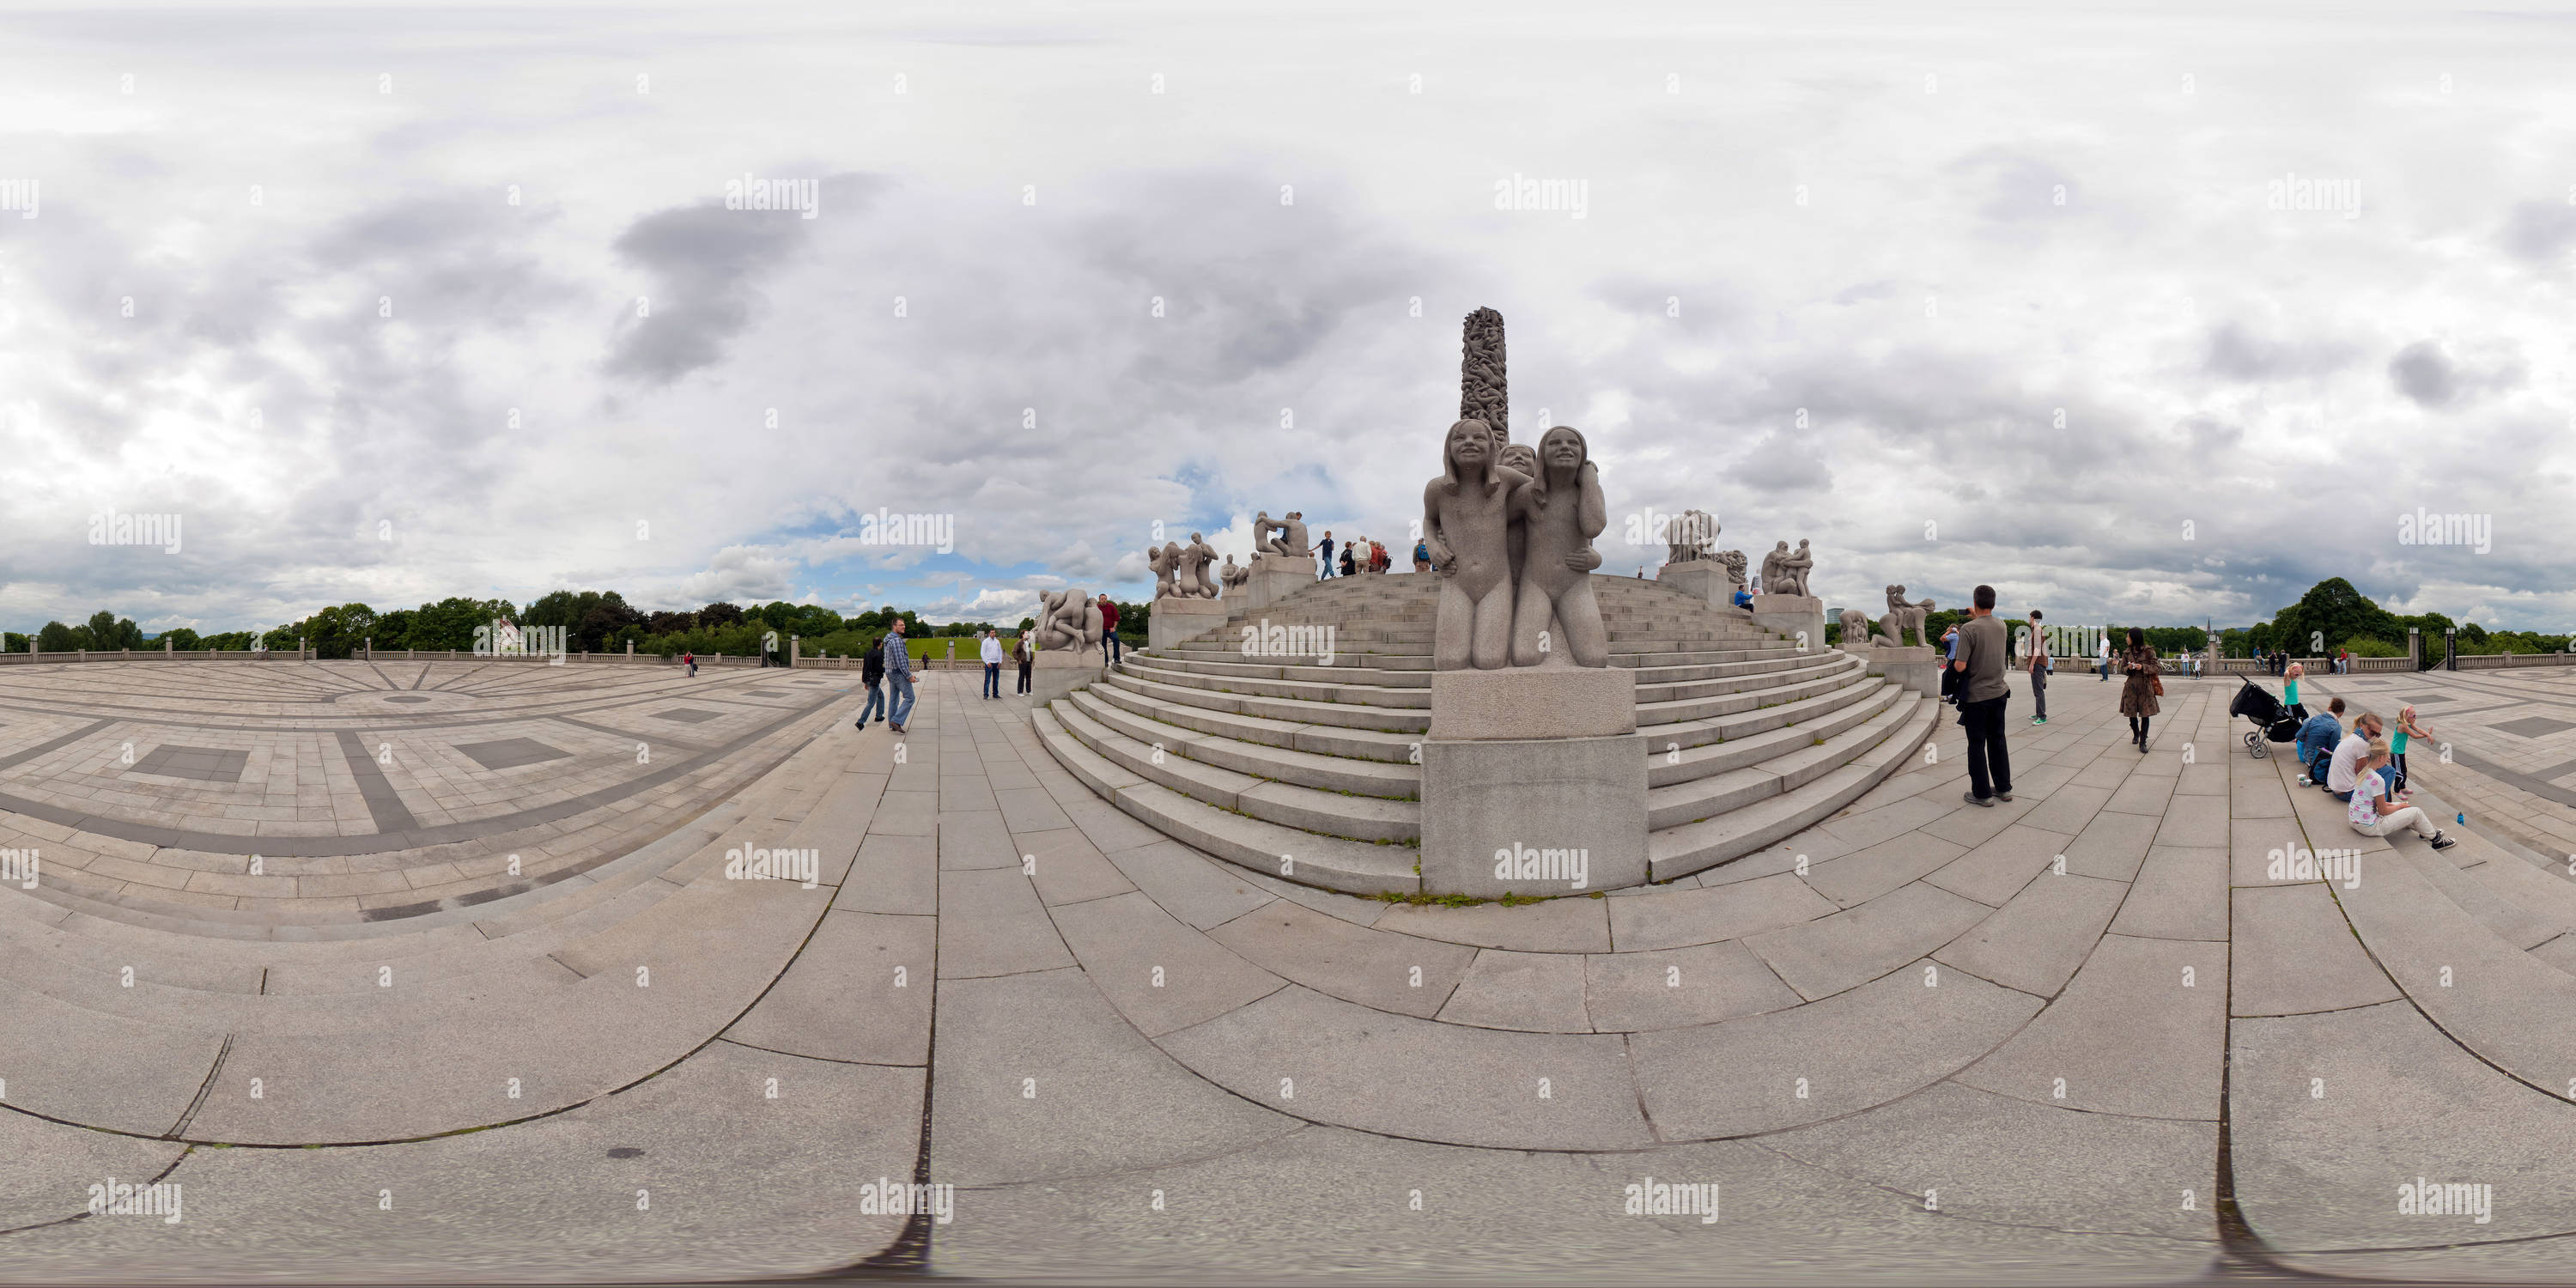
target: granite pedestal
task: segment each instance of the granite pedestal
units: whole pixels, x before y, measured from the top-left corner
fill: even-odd
[[[1245,586],[1248,607],[1255,609],[1268,607],[1298,590],[1316,583],[1315,568],[1310,558],[1268,553],[1253,556],[1250,577]]]
[[[1940,651],[1928,645],[1895,646],[1875,644],[1865,647],[1864,655],[1869,661],[1869,674],[1897,680],[1907,690],[1936,698],[1940,695],[1939,678]]]
[[[1226,620],[1228,611],[1221,598],[1165,597],[1153,601],[1148,622],[1149,648],[1162,650],[1214,630]]]
[[[1668,563],[1657,571],[1656,580],[1660,583],[1676,587],[1714,606],[1732,609],[1734,595],[1738,587],[1722,564],[1709,560],[1694,560],[1676,564]]]
[[[1031,672],[1031,689],[1028,696],[1033,707],[1042,707],[1080,686],[1101,678],[1104,673],[1104,654],[1098,646],[1085,650],[1043,650],[1034,655]]]
[[[1754,623],[1761,628],[1779,633],[1795,641],[1802,641],[1802,647],[1809,652],[1825,649],[1824,603],[1820,598],[1808,596],[1757,594],[1752,597],[1751,613]]]
[[[1635,676],[1629,669],[1560,666],[1446,671],[1433,674],[1431,726],[1422,748],[1421,871],[1424,891],[1435,894],[1565,896],[1641,884],[1647,879],[1646,757],[1643,736],[1635,732]]]

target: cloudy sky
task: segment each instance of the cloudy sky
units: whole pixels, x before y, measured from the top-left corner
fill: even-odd
[[[1614,513],[1605,572],[1652,571],[1663,549],[1626,543],[1628,517],[1710,509],[1733,549],[1810,538],[1828,602],[1876,606],[1890,581],[1950,605],[1981,579],[2061,620],[2244,624],[2339,574],[2392,608],[2564,631],[2576,623],[2576,409],[2567,345],[2576,257],[2576,24],[2562,10],[2283,8],[1849,5],[1347,4],[1064,6],[11,10],[0,23],[0,625],[19,630],[107,606],[153,629],[272,626],[323,606],[614,588],[648,609],[777,598],[1014,620],[1056,585],[1143,597],[1153,532],[1243,552],[1258,508],[1403,548],[1456,401],[1460,317],[1483,304],[1507,317],[1515,438],[1561,422],[1586,431]],[[91,543],[96,516],[178,514],[180,547]],[[872,543],[877,513],[953,515],[953,550]],[[2401,515],[2483,515],[2488,548],[2406,543]],[[726,209],[744,179],[810,184],[812,213]],[[1497,209],[1498,182],[1577,183],[1578,209]]]

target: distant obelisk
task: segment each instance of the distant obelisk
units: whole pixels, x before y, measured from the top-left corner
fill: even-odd
[[[1480,420],[1490,428],[1498,446],[1508,440],[1508,407],[1504,320],[1499,311],[1481,306],[1464,319],[1460,409],[1459,418]]]

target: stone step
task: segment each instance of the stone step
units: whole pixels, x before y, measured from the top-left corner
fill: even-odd
[[[1648,684],[1643,673],[1638,678],[1637,693],[1641,710],[1648,706],[1776,688],[1851,671],[1852,663],[1845,654],[1793,654],[1766,663],[1765,669],[1735,675]]]
[[[1846,664],[1826,663],[1794,673],[1799,678],[1730,694],[1657,702],[1639,701],[1637,712],[1639,727],[1673,724],[1756,711],[1867,682],[1866,667],[1853,658]]]
[[[1068,696],[1076,710],[1101,725],[1149,746],[1161,745],[1165,751],[1253,777],[1338,793],[1398,800],[1419,800],[1420,770],[1405,760],[1345,757],[1250,741],[1173,724],[1133,711],[1084,689]]]
[[[1328,756],[1410,764],[1422,735],[1280,720],[1166,701],[1137,690],[1101,683],[1078,691],[1108,704],[1159,723],[1232,739]]]
[[[1811,652],[1802,652],[1789,645],[1776,648],[1744,651],[1738,660],[1718,662],[1639,666],[1636,681],[1641,688],[1651,685],[1669,684],[1781,671],[1805,664],[1815,655]]]
[[[1882,780],[1918,749],[1932,730],[1939,704],[1909,692],[1894,705],[1901,714],[1896,732],[1853,760],[1791,791],[1765,798],[1734,812],[1649,833],[1650,880],[1665,882],[1763,849],[1831,816]]]
[[[1217,675],[1162,666],[1158,659],[1140,658],[1121,667],[1123,673],[1163,685],[1229,695],[1293,699],[1318,703],[1335,702],[1385,708],[1429,709],[1431,698],[1428,684],[1381,685],[1289,679],[1266,679],[1243,675]]]
[[[1833,735],[1805,734],[1799,744],[1780,749],[1780,754],[1751,765],[1664,786],[1650,787],[1648,794],[1649,827],[1652,831],[1698,822],[1796,789],[1819,778],[1872,749],[1898,728],[1907,713],[1891,701],[1870,719]],[[1804,732],[1785,729],[1778,734]]]
[[[1783,752],[1809,745],[1818,737],[1830,738],[1871,719],[1890,708],[1905,691],[1898,685],[1882,682],[1874,686],[1853,686],[1791,704],[1732,718],[1736,732],[1722,732],[1731,721],[1701,722],[1643,730],[1648,736],[1649,788],[1667,786],[1760,764]],[[1685,737],[1703,738],[1702,742],[1684,742]]]
[[[1379,652],[1342,654],[1337,652],[1333,668],[1312,668],[1359,674],[1365,677],[1358,682],[1386,684],[1428,683],[1427,678],[1415,680],[1412,673],[1426,673],[1431,669],[1432,659],[1430,653],[1404,654]],[[1207,665],[1227,666],[1248,664],[1240,652],[1232,648],[1200,647],[1193,641],[1169,649],[1131,652],[1128,656]],[[1388,672],[1405,673],[1391,676]]]
[[[1418,840],[1420,828],[1419,802],[1344,794],[1265,779],[1168,753],[1157,759],[1150,744],[1136,740],[1092,718],[1074,704],[1060,699],[1048,708],[1060,727],[1095,755],[1140,778],[1219,809],[1300,830],[1365,842]]]
[[[2327,797],[2320,806],[2298,801],[2311,838],[2341,826],[2344,834],[2318,847],[2356,845],[2363,850],[2359,880],[2349,887],[2337,881],[2329,889],[2373,960],[2435,1025],[2466,1049],[2513,1076],[2556,1095],[2565,1088],[2576,1065],[2576,977],[2556,969],[2499,934],[2443,894],[2431,874],[2434,865],[2449,862],[2410,834],[2384,840],[2354,835],[2341,821],[2343,805]]]
[[[1238,653],[1226,661],[1199,650],[1188,655],[1147,653],[1139,655],[1144,665],[1162,671],[1238,680],[1294,681],[1303,683],[1427,688],[1429,684],[1429,672],[1365,666],[1317,665],[1245,660]]]
[[[1194,706],[1304,724],[1320,724],[1419,735],[1427,731],[1430,716],[1427,709],[1403,709],[1217,692],[1165,683],[1120,668],[1099,683],[1145,694],[1171,704]]]
[[[1309,832],[1221,810],[1128,772],[1090,750],[1065,730],[1052,710],[1032,711],[1032,722],[1047,750],[1063,767],[1112,804],[1157,831],[1211,855],[1268,876],[1352,894],[1414,893],[1420,890],[1416,849],[1409,846],[1377,845]]]

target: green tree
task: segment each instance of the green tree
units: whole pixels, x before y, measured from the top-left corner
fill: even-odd
[[[2272,645],[2298,655],[2312,655],[2338,647],[2338,642],[2361,637],[2403,645],[2405,630],[2397,618],[2363,595],[2343,578],[2330,578],[2313,585],[2297,603],[2276,612],[2272,622]]]

